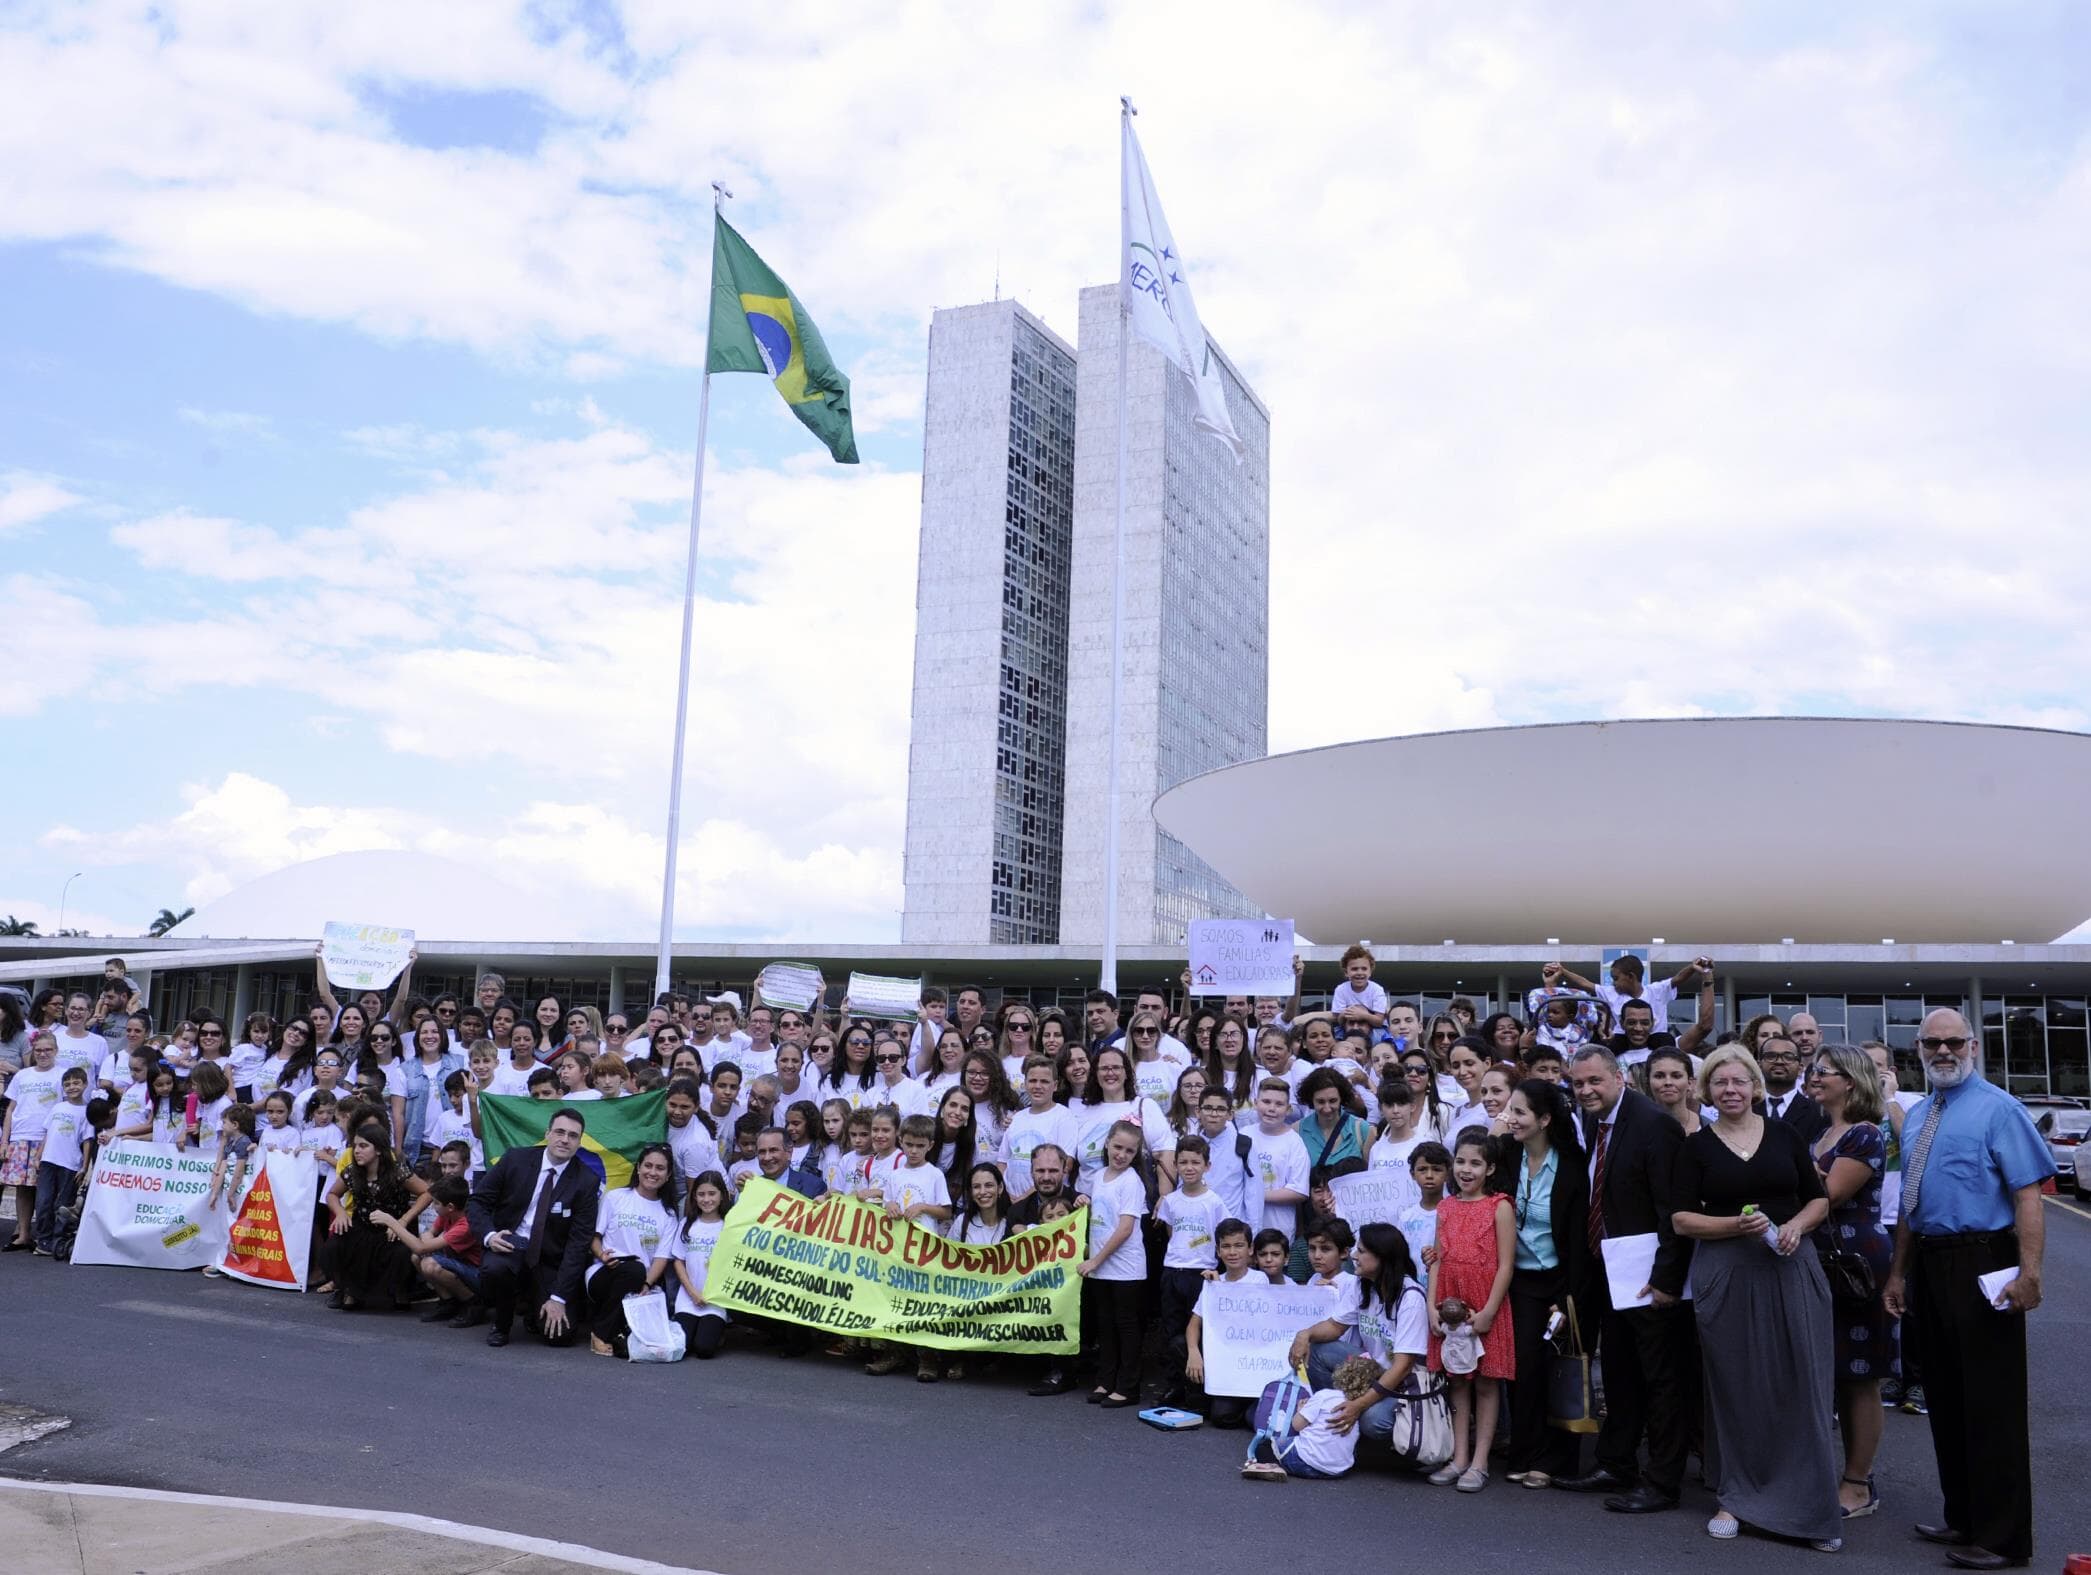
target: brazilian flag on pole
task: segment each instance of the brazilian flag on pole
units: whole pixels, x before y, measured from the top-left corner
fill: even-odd
[[[833,362],[815,325],[787,286],[724,219],[716,218],[708,372],[757,372],[767,374],[796,417],[824,443],[838,463],[858,462],[850,412],[848,379]]]
[[[666,1142],[665,1089],[616,1099],[569,1102],[514,1096],[482,1095],[479,1100],[482,1142],[489,1167],[509,1148],[542,1145],[551,1119],[562,1112],[580,1113],[587,1127],[577,1159],[598,1173],[606,1189],[629,1185],[638,1153],[646,1144]]]

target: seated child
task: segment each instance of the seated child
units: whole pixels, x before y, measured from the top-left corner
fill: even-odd
[[[1334,1371],[1332,1388],[1314,1391],[1296,1407],[1291,1417],[1287,1436],[1281,1439],[1259,1438],[1254,1445],[1254,1458],[1242,1467],[1242,1475],[1249,1480],[1282,1481],[1291,1475],[1306,1478],[1337,1478],[1349,1473],[1355,1462],[1357,1430],[1354,1425],[1339,1433],[1331,1424],[1338,1410],[1369,1392],[1381,1375],[1381,1365],[1372,1358],[1361,1354],[1347,1359]]]

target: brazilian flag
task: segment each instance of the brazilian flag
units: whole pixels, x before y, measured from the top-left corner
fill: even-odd
[[[616,1099],[569,1102],[514,1096],[482,1095],[479,1100],[482,1142],[489,1167],[509,1148],[542,1145],[551,1119],[562,1112],[579,1113],[587,1126],[578,1160],[597,1172],[605,1188],[629,1186],[638,1153],[649,1143],[666,1143],[665,1089]]]
[[[768,375],[796,417],[824,443],[838,463],[858,463],[850,412],[848,379],[834,364],[815,325],[786,285],[723,218],[716,218],[708,367],[709,372],[759,372]]]

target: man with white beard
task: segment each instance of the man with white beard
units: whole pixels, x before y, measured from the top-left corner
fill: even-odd
[[[1882,1295],[1888,1313],[1914,1320],[1924,1361],[1930,1424],[1944,1507],[1943,1521],[1914,1527],[1920,1539],[1944,1545],[1952,1566],[1983,1571],[2027,1564],[2033,1551],[2025,1316],[2040,1305],[2044,1223],[2041,1184],[2055,1173],[2048,1150],[2022,1106],[1979,1073],[1979,1042],[1962,1014],[1942,1008],[1926,1016],[1917,1044],[1931,1091],[1904,1118],[1902,1146],[1903,1187],[1894,1258]],[[2005,1283],[1982,1287],[1981,1276],[2002,1273]]]

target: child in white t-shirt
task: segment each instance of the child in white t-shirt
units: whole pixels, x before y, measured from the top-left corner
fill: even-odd
[[[1287,1123],[1293,1100],[1291,1086],[1283,1077],[1268,1077],[1259,1083],[1255,1103],[1258,1125],[1252,1134],[1247,1168],[1262,1192],[1261,1227],[1280,1231],[1290,1238],[1296,1227],[1298,1205],[1307,1200],[1310,1165],[1305,1143]]]
[[[86,1096],[90,1074],[88,1068],[77,1065],[65,1068],[61,1075],[61,1099],[46,1113],[44,1138],[38,1165],[32,1235],[35,1255],[54,1256],[59,1232],[59,1213],[72,1203],[87,1137]]]
[[[1377,1103],[1381,1119],[1380,1134],[1368,1152],[1368,1167],[1374,1170],[1397,1167],[1406,1172],[1410,1156],[1425,1136],[1417,1131],[1418,1105],[1415,1094],[1398,1074],[1381,1085]]]
[[[1169,1232],[1160,1285],[1159,1312],[1164,1358],[1173,1372],[1162,1404],[1181,1407],[1187,1398],[1183,1361],[1176,1348],[1183,1343],[1187,1352],[1186,1331],[1205,1283],[1205,1272],[1217,1270],[1216,1235],[1226,1215],[1224,1202],[1207,1182],[1211,1146],[1202,1135],[1192,1134],[1179,1139],[1176,1151],[1177,1188],[1159,1199],[1155,1207],[1156,1220]],[[1232,1142],[1231,1126],[1223,1141]]]
[[[886,1214],[935,1231],[952,1217],[948,1183],[943,1173],[928,1161],[937,1136],[935,1119],[926,1115],[909,1115],[900,1122],[898,1132],[900,1157],[878,1183]],[[886,1341],[866,1365],[866,1373],[881,1374],[893,1371],[903,1363],[900,1345]],[[935,1383],[942,1375],[942,1362],[936,1351],[926,1347],[917,1351],[917,1380]]]
[[[199,1061],[190,1076],[189,1108],[185,1110],[186,1144],[200,1153],[215,1158],[220,1149],[222,1116],[233,1104],[229,1074],[222,1062],[205,1059]]]
[[[1022,1078],[1027,1106],[1013,1115],[1005,1128],[996,1157],[1002,1165],[1011,1196],[1020,1200],[1034,1190],[1029,1158],[1040,1144],[1051,1144],[1072,1155],[1077,1149],[1080,1128],[1073,1114],[1056,1100],[1058,1074],[1050,1057],[1035,1056],[1026,1059]]]
[[[727,1199],[726,1183],[715,1169],[699,1173],[690,1183],[689,1197],[681,1227],[672,1240],[673,1269],[677,1282],[672,1314],[685,1333],[687,1354],[707,1360],[717,1354],[729,1319],[728,1312],[705,1299],[709,1264],[722,1228]]]
[[[1390,1001],[1386,990],[1371,979],[1376,958],[1363,945],[1353,945],[1346,950],[1341,961],[1346,976],[1331,994],[1329,1011],[1340,1021],[1347,1009],[1361,1008],[1367,1013],[1374,1028],[1384,1027],[1387,1017]]]
[[[291,1120],[293,1096],[278,1089],[264,1098],[259,1136],[260,1145],[266,1151],[297,1152],[300,1146],[301,1134]]]
[[[1215,1232],[1215,1250],[1219,1267],[1216,1273],[1203,1279],[1196,1305],[1186,1327],[1185,1379],[1191,1392],[1186,1401],[1196,1409],[1205,1375],[1201,1338],[1212,1311],[1213,1287],[1229,1285],[1254,1277],[1258,1283],[1270,1283],[1252,1264],[1252,1233],[1248,1224],[1237,1218],[1222,1219]],[[1253,1402],[1246,1397],[1207,1396],[1202,1408],[1210,1424],[1221,1429],[1242,1427]]]
[[[1332,1388],[1314,1391],[1296,1407],[1289,1421],[1287,1438],[1257,1440],[1254,1459],[1244,1465],[1241,1474],[1248,1480],[1283,1480],[1287,1475],[1313,1479],[1342,1477],[1354,1467],[1358,1429],[1351,1424],[1338,1431],[1334,1423],[1340,1412],[1371,1391],[1381,1374],[1380,1364],[1361,1354],[1345,1360],[1334,1372]]]
[[[434,1150],[453,1142],[465,1142],[471,1154],[470,1172],[474,1174],[484,1168],[483,1150],[469,1097],[469,1073],[455,1069],[444,1077],[441,1100],[432,1101],[422,1140],[427,1148]]]
[[[1090,1256],[1076,1267],[1087,1282],[1083,1289],[1084,1304],[1099,1332],[1098,1381],[1092,1399],[1107,1409],[1137,1405],[1142,1342],[1141,1297],[1146,1272],[1145,1245],[1138,1224],[1147,1211],[1145,1183],[1132,1167],[1144,1141],[1141,1127],[1121,1120],[1112,1126],[1104,1140],[1104,1166],[1090,1187]]]
[[[1410,1157],[1410,1171],[1420,1193],[1416,1205],[1404,1212],[1396,1222],[1408,1244],[1413,1261],[1423,1269],[1436,1262],[1436,1211],[1443,1198],[1450,1174],[1451,1154],[1442,1144],[1428,1140],[1417,1145]]]

